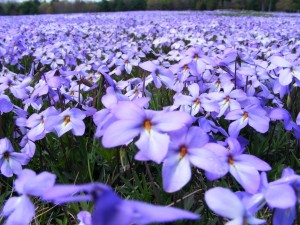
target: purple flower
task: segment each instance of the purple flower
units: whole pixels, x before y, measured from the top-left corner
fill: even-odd
[[[34,216],[34,210],[35,210],[34,206],[27,195],[21,195],[23,196],[16,197],[12,197],[7,200],[4,206],[2,211],[1,216],[8,217],[8,218],[5,223],[5,225],[28,225]]]
[[[188,57],[184,58],[179,62],[179,63],[172,66],[172,68],[170,68],[173,72],[173,73],[178,75],[177,79],[181,82],[184,82],[192,75],[196,77],[200,74],[198,72],[196,66],[192,59]]]
[[[118,65],[117,69],[118,67],[120,71],[120,72],[125,69],[125,72],[126,70],[127,74],[130,74],[132,70],[133,65],[134,66],[137,66],[139,62],[139,60],[135,59],[134,59],[132,54],[128,55],[124,54],[121,56],[121,58],[116,61],[116,65]],[[116,74],[116,75],[120,75],[118,71]]]
[[[35,208],[33,204],[30,200],[28,196],[29,195],[40,197],[46,192],[54,185],[56,177],[52,174],[47,172],[43,172],[38,175],[32,170],[26,169],[20,172],[14,184],[15,190],[22,196],[16,197],[12,197],[7,200],[3,208],[1,215],[9,218],[5,222],[6,225],[28,225],[34,216]]]
[[[191,118],[188,113],[180,112],[159,112],[148,110],[144,110],[132,102],[124,101],[118,103],[111,111],[118,120],[114,122],[105,130],[102,141],[104,147],[109,148],[127,144],[132,141],[133,138],[140,135],[139,140],[135,143],[140,151],[136,154],[135,159],[140,160],[152,160],[157,163],[161,163],[167,153],[169,142],[170,140],[167,132],[177,130],[190,123],[191,123]]]
[[[3,94],[0,94],[0,115],[4,114],[2,113],[7,113],[11,111],[13,109],[13,105],[10,100],[9,97]]]
[[[168,192],[174,192],[179,190],[190,180],[191,176],[191,167],[192,165],[210,172],[218,174],[219,173],[224,174],[223,170],[226,170],[226,164],[219,160],[215,154],[209,150],[205,148],[205,144],[207,144],[209,140],[208,136],[201,128],[197,127],[191,127],[190,129],[184,128],[179,131],[171,133],[171,142],[169,146],[169,150],[167,155],[163,163],[162,173],[163,175],[163,182],[164,190]]]
[[[274,212],[273,221],[273,225],[292,225],[295,219],[298,206],[300,202],[300,176],[296,174],[292,168],[287,168],[283,170],[281,178],[275,181],[268,184],[267,186],[267,180],[265,177],[265,183],[264,187],[272,186],[279,187],[277,191],[277,196],[274,189],[273,191],[273,195],[269,194],[269,201],[270,197],[274,198],[273,203],[274,207],[276,207]],[[266,200],[269,204],[267,198]]]
[[[278,56],[271,56],[270,58],[270,62],[276,66],[278,67],[282,67],[283,68],[279,70],[279,83],[283,86],[289,85],[293,80],[293,77],[296,77],[299,81],[300,79],[300,70],[298,65],[297,67],[297,61],[293,63],[291,63],[282,57]],[[274,66],[270,66],[269,69],[273,69]]]
[[[151,75],[154,82],[154,84],[156,88],[160,88],[162,85],[163,82],[168,88],[171,88],[173,84],[174,77],[172,71],[168,69],[166,69],[157,65],[151,61],[147,61],[140,64],[139,65],[141,68],[149,72],[151,72]]]
[[[97,127],[95,135],[95,137],[100,137],[103,135],[104,131],[112,122],[116,120],[111,112],[111,109],[117,104],[118,100],[115,94],[108,91],[107,90],[107,94],[102,97],[101,101],[105,108],[97,112],[93,115],[93,120]],[[108,90],[111,89],[113,88],[108,88]]]
[[[37,175],[34,171],[28,169],[24,169],[19,175],[18,173],[18,177],[14,183],[14,186],[16,190],[19,194],[25,194],[33,196],[40,197],[54,186],[56,178],[57,177],[53,174],[48,172],[41,172],[41,173]]]
[[[59,184],[55,185],[46,192],[43,194],[42,199],[45,201],[50,201],[55,203],[56,204],[60,204],[74,202],[89,201],[93,201],[95,194],[103,192],[104,190],[108,190],[112,189],[108,186],[104,184],[100,183],[94,183],[90,184],[72,185],[67,185]],[[85,194],[81,194],[82,192],[87,193]]]
[[[189,219],[196,220],[201,219],[199,215],[182,210],[170,207],[158,206],[153,205],[141,202],[130,200],[123,200],[112,191],[104,191],[96,200],[95,204],[95,208],[92,217],[92,225],[122,225],[135,224],[144,225],[154,223],[159,223],[170,222],[183,219]]]
[[[91,215],[90,212],[86,211],[82,211],[77,214],[77,218],[80,222],[79,225],[92,225],[91,219]]]
[[[212,99],[213,100],[218,101],[219,107],[220,108],[216,111],[219,111],[218,117],[221,117],[224,113],[228,111],[239,110],[241,109],[240,102],[247,98],[247,97],[246,93],[239,89],[231,90],[233,89],[227,89],[223,91],[225,92],[213,92],[208,94],[208,98]]]
[[[252,127],[257,131],[261,133],[264,133],[268,131],[269,127],[269,117],[266,116],[266,111],[262,109],[259,105],[251,105],[242,110],[235,110],[231,111],[226,115],[225,119],[230,120],[236,120],[230,124],[228,129],[230,137],[237,137],[239,134],[240,130],[249,124]]]
[[[217,187],[206,191],[205,196],[205,200],[210,209],[217,214],[224,217],[231,219],[231,221],[225,224],[231,225],[256,224],[261,224],[265,223],[265,220],[255,218],[253,214],[248,211],[248,205],[243,202],[239,197],[228,189],[219,187]]]
[[[216,179],[224,175],[228,172],[237,180],[237,182],[241,184],[246,191],[252,194],[256,193],[259,187],[260,183],[260,176],[258,171],[266,171],[272,168],[265,162],[255,156],[246,154],[242,154],[244,150],[240,145],[240,144],[235,138],[227,137],[225,144],[226,148],[220,145],[216,145],[210,146],[212,144],[207,144],[206,147],[216,154],[223,162],[227,164],[227,168],[225,169],[223,174],[218,174],[220,175],[209,173],[211,172],[206,172],[206,176],[211,180]]]
[[[285,169],[282,177],[276,181],[268,183],[266,173],[261,173],[261,180],[260,187],[256,194],[248,198],[248,201],[250,206],[249,210],[257,209],[261,208],[267,203],[270,208],[274,209],[273,224],[278,225],[290,225],[294,222],[296,207],[296,196],[295,191],[291,185],[299,180],[299,176],[289,172]],[[286,171],[289,174],[285,174]]]
[[[269,116],[271,120],[283,120],[284,124],[284,127],[287,131],[294,130],[295,135],[299,140],[300,136],[300,130],[298,118],[300,114],[298,115],[297,120],[296,119],[297,124],[294,122],[290,114],[286,109],[282,108],[274,108],[270,111]]]
[[[181,106],[186,107],[188,108],[184,110],[187,111],[193,116],[194,116],[199,112],[203,113],[204,111],[211,112],[219,112],[219,108],[217,102],[208,98],[206,93],[204,93],[200,94],[200,89],[199,84],[195,83],[188,86],[188,90],[189,90],[191,96],[189,96],[181,94],[181,93],[174,97],[174,105],[177,106]]]
[[[1,172],[4,176],[9,177],[13,176],[13,174],[19,174],[22,170],[22,165],[26,165],[29,161],[30,158],[25,154],[24,153],[20,153],[14,152],[14,150],[9,139],[5,138],[1,139],[0,140],[0,164]]]
[[[76,108],[67,108],[67,109],[58,115],[50,116],[49,116],[45,122],[45,129],[47,132],[51,132],[54,128],[57,133],[59,137],[63,135],[65,133],[71,130],[72,130],[72,133],[76,136],[82,136],[84,133],[85,129],[85,125],[83,121],[83,120],[86,116],[86,114],[82,111]]]
[[[95,207],[92,216],[92,225],[117,225],[140,224],[148,224],[158,222],[170,222],[181,219],[200,219],[199,215],[182,210],[170,207],[158,206],[131,200],[124,200],[114,193],[112,189],[108,186],[100,183],[91,183],[93,184],[71,185],[56,185],[45,193],[43,197],[44,200],[52,201],[58,204],[69,202],[94,201]],[[78,194],[83,192],[86,194],[80,195]]]
[[[28,131],[27,136],[28,138],[33,141],[39,140],[44,138],[44,136],[49,132],[45,130],[45,121],[51,116],[56,116],[60,113],[53,107],[49,107],[44,111],[38,114],[35,113],[33,114],[27,119],[26,124],[27,127],[32,128]]]
[[[7,76],[5,77],[0,77],[0,93],[1,93],[7,89],[13,94],[15,98],[21,99],[25,99],[27,97],[27,93],[26,86],[28,86],[30,78],[24,79],[22,83],[20,82],[16,82],[12,76]]]

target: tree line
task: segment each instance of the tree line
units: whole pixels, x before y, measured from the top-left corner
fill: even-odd
[[[103,0],[100,2],[88,2],[77,0],[74,2],[70,2],[66,0],[53,0],[49,2],[37,0],[27,0],[19,3],[11,1],[0,3],[0,15],[18,15],[41,14],[77,13],[82,12],[107,12],[124,11],[147,10],[204,10],[227,9],[247,10],[264,11],[275,11],[300,12],[300,0]]]

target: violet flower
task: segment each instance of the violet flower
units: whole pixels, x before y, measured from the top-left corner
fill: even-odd
[[[174,77],[172,71],[168,69],[166,69],[158,65],[157,65],[151,61],[147,61],[140,64],[139,65],[141,68],[149,72],[151,72],[151,74],[154,84],[156,88],[161,88],[163,82],[168,88],[172,88]]]
[[[174,96],[174,105],[177,106],[187,107],[188,108],[184,110],[187,111],[193,116],[194,116],[199,112],[203,113],[204,111],[211,112],[219,112],[219,109],[218,104],[216,101],[212,100],[209,99],[206,93],[204,93],[200,94],[200,89],[199,84],[195,83],[188,86],[188,90],[189,90],[191,96],[184,95],[180,93],[176,96]]]
[[[56,116],[60,113],[53,107],[50,107],[38,114],[35,113],[33,114],[28,118],[26,122],[26,126],[31,129],[28,131],[27,136],[31,141],[35,141],[38,140],[43,139],[48,132],[48,131],[45,130],[45,122],[49,116]]]
[[[26,155],[27,154],[14,152],[14,150],[10,141],[6,138],[2,138],[1,140],[0,138],[0,164],[1,172],[4,176],[9,177],[13,176],[13,174],[19,174],[22,170],[22,165],[25,165],[29,162],[30,158]]]
[[[190,129],[184,128],[178,131],[171,133],[171,140],[168,153],[163,163],[162,171],[163,177],[163,182],[164,190],[168,192],[174,192],[180,190],[191,178],[191,166],[193,165],[197,167],[213,173],[217,174],[221,173],[223,175],[226,168],[226,164],[221,161],[213,152],[205,148],[205,144],[207,144],[209,140],[208,136],[201,128],[197,127],[191,127]]]
[[[152,223],[156,223],[170,222],[182,219],[191,219],[195,220],[200,219],[199,215],[179,209],[171,207],[157,206],[141,202],[130,200],[124,200],[114,193],[112,189],[108,186],[100,183],[92,183],[94,184],[72,185],[56,185],[45,193],[44,192],[43,199],[47,201],[52,201],[57,204],[72,202],[90,201],[94,201],[95,205],[94,211],[92,213],[92,225],[127,225],[131,224],[144,225]],[[86,194],[80,195],[78,194],[83,192]]]
[[[293,80],[293,77],[296,77],[299,81],[300,79],[300,69],[296,61],[295,63],[291,63],[284,58],[279,56],[271,56],[269,60],[270,60],[270,62],[278,67],[282,67],[281,71],[280,69],[279,72],[279,83],[283,86],[289,85]],[[274,69],[273,66],[270,66],[269,69]]]
[[[184,126],[190,124],[192,120],[188,113],[180,112],[159,112],[148,110],[143,110],[135,104],[131,102],[124,101],[118,103],[112,110],[113,115],[119,120],[112,123],[105,131],[102,140],[103,146],[107,148],[128,144],[132,139],[139,135],[140,137],[136,144],[140,151],[136,154],[135,159],[140,160],[151,160],[157,163],[161,163],[165,156],[166,156],[170,139],[167,133],[168,132],[180,129]]]
[[[85,129],[85,125],[83,121],[83,120],[86,116],[84,112],[76,108],[67,108],[67,109],[58,115],[54,115],[49,116],[44,125],[47,132],[51,132],[54,129],[57,133],[59,137],[63,135],[65,133],[71,130],[74,135],[77,136],[82,136],[84,133]]]
[[[200,216],[196,214],[179,209],[171,207],[157,206],[142,202],[130,200],[123,200],[112,191],[104,191],[96,200],[95,204],[95,208],[92,217],[92,225],[128,225],[130,224],[143,225],[155,223],[159,223],[172,222],[177,220],[188,219],[196,220],[200,219]]]
[[[268,131],[269,127],[269,117],[266,116],[266,111],[262,109],[259,105],[250,105],[243,109],[243,110],[239,109],[231,111],[226,115],[225,119],[230,120],[236,120],[230,124],[228,129],[230,137],[237,137],[239,134],[240,130],[249,124],[252,127],[257,131],[261,133],[264,133]]]
[[[224,217],[231,219],[231,221],[227,222],[226,225],[242,225],[247,224],[252,225],[262,224],[266,222],[265,220],[257,219],[248,209],[248,205],[243,202],[238,196],[228,189],[220,187],[216,187],[205,192],[205,200],[210,209],[217,214]]]
[[[219,175],[208,172],[205,173],[209,180],[213,180],[223,176],[228,172],[232,175],[243,188],[248,192],[252,194],[256,193],[259,187],[260,183],[260,176],[258,171],[267,171],[272,168],[265,162],[255,156],[246,154],[242,154],[245,149],[241,148],[240,143],[235,139],[229,136],[226,140],[225,144],[227,148],[223,147],[224,146],[214,144],[212,147],[210,143],[205,146],[217,155],[223,162],[227,164],[227,168],[225,169],[223,174],[219,174]]]
[[[35,207],[29,198],[29,195],[40,197],[46,192],[53,186],[55,182],[56,176],[52,174],[47,172],[43,172],[37,175],[34,171],[26,169],[18,174],[18,178],[15,180],[14,184],[15,190],[22,196],[16,197],[12,197],[7,200],[4,205],[0,216],[8,217],[5,223],[7,225],[28,225],[34,216]]]
[[[91,213],[87,211],[80,211],[77,215],[77,219],[81,222],[77,225],[92,225],[92,222]]]

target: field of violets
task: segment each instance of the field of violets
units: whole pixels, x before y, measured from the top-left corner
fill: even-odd
[[[300,14],[241,14],[234,12],[158,12],[128,12],[112,13],[0,17],[0,200],[1,212],[0,223],[8,225],[49,224],[111,225],[180,224],[220,224],[235,225],[258,224],[290,225],[300,221],[299,211],[300,193],[300,113]]]

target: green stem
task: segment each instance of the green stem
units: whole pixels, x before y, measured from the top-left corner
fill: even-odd
[[[159,203],[159,199],[157,191],[157,188],[155,186],[153,177],[150,170],[149,166],[147,162],[143,163],[145,164],[147,174],[149,177],[151,184],[153,192],[153,194],[155,198],[155,202],[158,203]]]
[[[2,115],[0,115],[0,139],[3,138],[3,132],[2,127],[3,123],[2,119]]]
[[[275,123],[271,132],[270,139],[269,140],[269,144],[267,152],[267,158],[269,158],[269,154],[272,146],[272,141],[275,131],[277,123],[277,121],[275,121]]]

